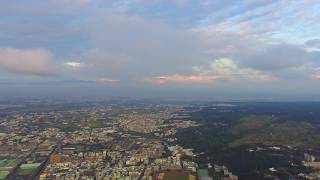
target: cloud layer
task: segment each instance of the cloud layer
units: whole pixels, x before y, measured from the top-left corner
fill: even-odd
[[[42,49],[25,49],[5,48],[1,48],[0,51],[0,68],[10,72],[15,73],[30,75],[43,76],[50,76],[55,74],[55,72],[52,65],[52,55],[49,51]]]
[[[313,92],[320,90],[320,85],[315,85],[319,81],[320,68],[319,23],[315,23],[320,17],[319,11],[320,5],[314,1],[308,0],[296,1],[274,0],[251,0],[237,1],[231,0],[221,1],[201,0],[197,1],[191,0],[112,0],[107,2],[102,0],[55,0],[43,1],[31,0],[27,2],[13,1],[0,2],[0,73],[2,80],[21,79],[17,84],[23,84],[27,82],[20,77],[29,76],[28,81],[43,84],[49,77],[59,82],[69,82],[71,88],[74,82],[82,82],[83,87],[86,82],[91,86],[97,88],[102,84],[107,84],[118,88],[129,89],[133,88],[146,89],[151,87],[176,88],[183,91],[188,87],[192,89],[194,84],[209,92],[213,89],[221,88],[221,91],[240,88],[238,86],[252,87],[253,91],[260,91],[261,86],[266,86],[265,90],[283,92],[287,90],[296,89],[297,93],[301,93],[296,86],[301,84],[301,88],[309,86]],[[183,83],[184,89],[179,89]],[[92,86],[93,82],[98,86]],[[64,86],[68,83],[60,83]]]

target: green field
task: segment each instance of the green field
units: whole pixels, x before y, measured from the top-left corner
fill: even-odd
[[[15,167],[17,165],[17,161],[14,159],[10,160],[4,159],[5,160],[0,160],[0,170],[6,168],[4,169],[9,169]]]
[[[23,176],[24,175],[28,175],[30,174],[35,170],[42,164],[40,163],[34,163],[30,164],[23,164],[19,167],[18,172],[18,174]]]
[[[209,173],[207,169],[199,169],[197,172],[198,176],[201,177],[208,177],[209,175]]]
[[[101,119],[97,120],[93,120],[89,122],[88,121],[88,126],[91,128],[102,128],[106,126],[105,124],[105,120],[99,120]]]
[[[0,171],[0,180],[2,180],[6,178],[9,174],[9,171]]]
[[[72,132],[78,130],[79,128],[77,125],[73,124],[60,124],[55,127],[57,128],[64,132]]]

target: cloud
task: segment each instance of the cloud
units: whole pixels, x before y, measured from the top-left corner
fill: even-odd
[[[153,81],[151,82],[156,82],[160,84],[174,83],[201,83],[201,84],[205,83],[205,84],[209,83],[213,83],[215,81],[216,77],[212,76],[206,76],[192,75],[188,76],[178,75],[167,75],[163,76],[153,77],[151,79],[147,79]]]
[[[244,2],[247,6],[252,7],[261,7],[269,5],[274,3],[278,0],[244,0]]]
[[[73,68],[77,68],[81,67],[81,63],[77,62],[68,62],[64,63],[65,66],[69,66]]]
[[[115,73],[121,71],[122,71],[127,68],[129,68],[130,64],[133,63],[134,60],[129,56],[120,52],[115,51],[113,52],[110,50],[106,48],[97,48],[93,49],[89,49],[85,50],[77,57],[76,58],[80,59],[84,62],[80,66],[88,63],[87,67],[93,68],[95,71]]]
[[[99,84],[106,84],[120,82],[120,80],[118,80],[106,77],[101,77],[103,78],[99,78],[95,81]]]
[[[313,60],[311,59],[310,55],[306,50],[300,47],[295,45],[285,44],[274,44],[276,45],[271,45],[262,49],[254,50],[256,51],[249,52],[245,55],[243,57],[239,56],[240,59],[242,59],[242,63],[248,66],[262,70],[281,70],[290,68],[300,66]]]
[[[192,0],[173,0],[173,1],[177,6],[182,7],[187,7],[185,6],[190,5],[191,1]]]
[[[313,39],[309,40],[305,43],[307,47],[314,48],[319,48],[320,50],[320,39]]]
[[[16,0],[13,0],[9,1],[1,1],[0,4],[0,14],[6,16],[15,15],[13,16],[22,15],[35,16],[58,15],[70,15],[79,14],[80,10],[81,10],[89,5],[92,1],[93,0],[50,0],[42,1],[34,0],[22,1]]]
[[[309,52],[304,45],[285,43],[278,40],[272,39],[262,32],[257,31],[253,26],[247,23],[234,24],[230,22],[225,22],[212,25],[193,28],[194,33],[199,33],[207,47],[206,53],[216,59],[223,57],[227,57],[231,59],[236,60],[239,65],[244,67],[248,67],[262,71],[268,71],[268,73],[277,73],[287,71],[288,69],[292,69],[314,61],[320,57],[318,52]],[[309,44],[314,44],[315,42],[309,42]]]
[[[85,68],[83,67],[88,67],[89,65],[79,62],[71,61],[70,62],[66,62],[62,64],[65,66],[73,69]]]
[[[52,55],[49,51],[42,49],[26,49],[4,48],[0,48],[0,69],[6,70],[6,71],[19,74],[33,75],[40,76],[51,76],[56,74],[56,72],[52,64]]]
[[[228,57],[241,54],[239,53],[252,52],[266,44],[266,43],[261,41],[260,37],[261,37],[254,27],[247,23],[236,24],[229,22],[224,22],[211,25],[199,26],[191,29],[191,31],[198,35],[204,45],[206,49],[206,53],[214,58]]]
[[[87,49],[82,53],[78,59],[88,64],[93,64],[94,68],[100,72],[113,73],[112,75],[122,76],[122,78],[138,78],[148,76],[154,76],[160,74],[171,74],[175,72],[187,72],[191,66],[204,61],[204,55],[201,48],[200,40],[196,37],[194,33],[183,30],[178,30],[169,25],[162,22],[156,19],[146,18],[139,16],[122,15],[100,16],[89,20],[90,24],[87,31],[90,33],[93,42],[97,48]]]
[[[308,64],[304,64],[304,65],[294,69],[297,70],[295,71],[302,73],[303,73],[304,76],[303,77],[307,76],[314,80],[320,80],[320,64],[318,63],[310,63]]]
[[[54,53],[59,59],[53,58],[50,52],[40,54],[36,49],[18,49],[10,51],[10,59],[14,59],[12,54],[20,54],[18,59],[22,59],[27,62],[20,60],[0,64],[2,78],[6,80],[16,78],[11,74],[7,75],[7,71],[22,74],[44,75],[53,73],[57,70],[52,70],[52,63],[61,64],[61,76],[56,78],[57,82],[65,80],[82,80],[91,84],[100,83],[110,84],[114,83],[129,87],[142,86],[138,88],[149,87],[145,81],[139,84],[146,76],[148,81],[165,84],[188,84],[191,89],[194,83],[209,90],[213,89],[204,85],[214,85],[216,90],[226,85],[235,89],[240,86],[253,85],[257,82],[268,81],[273,82],[264,84],[274,88],[282,86],[282,82],[309,80],[319,77],[317,71],[313,68],[318,66],[319,53],[315,51],[311,53],[309,49],[319,47],[317,36],[319,27],[315,21],[319,16],[318,9],[319,5],[314,4],[306,6],[302,1],[252,0],[235,1],[231,0],[220,1],[204,0],[197,1],[189,0],[112,0],[108,2],[101,0],[54,0],[42,1],[32,0],[23,2],[14,1],[0,2],[0,24],[0,47],[42,47]],[[24,54],[37,54],[35,58],[30,58]],[[262,83],[252,88],[261,88],[262,84]],[[35,59],[48,59],[40,62]],[[44,54],[49,54],[47,58]]]
[[[320,72],[313,74],[312,77],[313,78],[317,80],[320,80]]]
[[[246,67],[242,67],[237,63],[233,60],[224,58],[225,59],[218,59],[209,63],[209,65],[205,67],[197,66],[193,67],[193,70],[202,76],[212,76],[217,78],[215,79],[228,80],[237,80],[250,79],[260,81],[272,81],[278,79],[277,77],[270,75],[258,70]]]
[[[112,2],[113,7],[116,11],[117,12],[129,12],[133,11],[133,12],[137,9],[135,8],[141,9],[142,6],[146,8],[158,7],[162,5],[169,4],[176,6],[180,8],[184,8],[190,5],[192,1],[190,0],[171,0],[167,1],[159,0],[118,0]]]
[[[154,82],[161,84],[211,84],[217,81],[226,81],[234,80],[232,81],[247,80],[252,80],[260,82],[263,81],[273,81],[279,78],[265,73],[264,72],[250,68],[240,67],[239,64],[232,60],[224,58],[225,59],[218,59],[209,63],[209,65],[204,67],[200,66],[194,66],[193,69],[195,75],[178,75],[180,74],[168,75],[158,76],[146,79],[149,81]]]

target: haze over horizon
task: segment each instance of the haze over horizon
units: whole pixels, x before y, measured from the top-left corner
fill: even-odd
[[[102,96],[119,97],[123,96],[138,97],[191,97],[200,98],[209,97],[267,99],[320,100],[320,24],[316,23],[320,17],[320,0],[243,0],[239,1],[229,0],[108,0],[12,0],[0,2],[0,97],[25,96],[61,96],[84,96],[97,97]]]

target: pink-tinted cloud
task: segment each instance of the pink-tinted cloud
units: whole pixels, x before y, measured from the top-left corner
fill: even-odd
[[[311,77],[316,80],[320,80],[320,71],[319,72],[315,72],[314,75],[313,73]]]
[[[153,82],[155,81],[160,84],[173,83],[213,83],[216,79],[216,77],[212,76],[197,76],[193,75],[189,76],[177,75],[165,75],[167,76],[162,76],[154,77],[152,78]]]
[[[276,76],[270,75],[254,69],[241,67],[234,61],[230,59],[219,59],[212,62],[206,67],[201,67],[197,66],[193,67],[193,71],[197,74],[193,75],[188,75],[188,76],[176,74],[174,75],[169,75],[159,76],[151,78],[151,82],[156,82],[160,84],[165,84],[172,83],[170,84],[184,83],[188,83],[192,84],[196,83],[209,84],[214,82],[218,80],[253,80],[258,82],[267,81],[273,81],[278,79]]]
[[[257,75],[253,77],[255,80],[262,81],[272,81],[279,80],[279,77],[278,77],[271,75]]]
[[[116,83],[121,81],[119,80],[118,80],[106,77],[101,77],[103,78],[99,78],[96,80],[98,84],[103,84]]]
[[[25,49],[5,48],[0,48],[0,70],[5,70],[9,72],[21,74],[24,74],[40,76],[50,76],[56,74],[52,64],[52,55],[49,51],[42,49]]]

